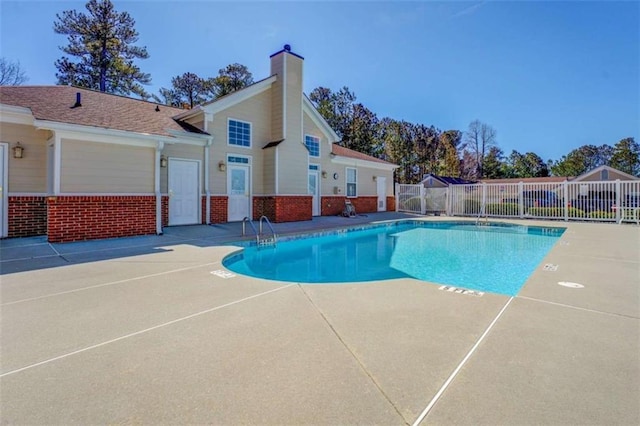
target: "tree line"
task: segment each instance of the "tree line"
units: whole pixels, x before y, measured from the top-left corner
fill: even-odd
[[[475,180],[497,178],[517,178],[553,176],[577,176],[600,165],[607,165],[636,176],[640,176],[640,148],[632,137],[622,139],[614,145],[585,145],[573,150],[556,161],[552,160],[545,161],[534,152],[521,153],[514,150],[508,155],[497,145],[497,129],[476,119],[470,123],[465,131],[455,129],[441,130],[432,125],[408,122],[387,117],[381,118],[357,100],[355,93],[345,86],[336,91],[323,87],[315,88],[309,95],[310,100],[339,136],[343,146],[397,164],[396,181],[403,183],[417,183],[427,173]],[[57,14],[53,29],[55,33],[67,36],[68,45],[59,47],[66,55],[55,61],[57,84],[68,84],[121,95],[136,95],[143,99],[177,107],[190,108],[233,92],[254,83],[252,75],[246,66],[235,63],[220,69],[214,77],[203,77],[189,71],[172,78],[170,87],[162,87],[157,94],[147,93],[143,87],[151,82],[151,75],[143,72],[134,61],[150,57],[145,47],[136,45],[139,35],[135,28],[135,20],[126,12],[117,12],[111,0],[89,0],[86,5],[87,13],[70,10]],[[0,84],[21,84],[27,79],[19,64],[2,59],[0,63]]]

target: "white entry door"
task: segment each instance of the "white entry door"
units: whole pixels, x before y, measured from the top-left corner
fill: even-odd
[[[169,159],[168,170],[169,212],[169,225],[173,225],[198,224],[198,212],[200,204],[199,183],[199,162],[192,160]]]
[[[312,216],[318,216],[321,214],[320,203],[320,196],[319,173],[317,170],[310,170],[308,176],[308,194],[313,196],[312,199]]]
[[[227,183],[228,205],[228,221],[241,221],[246,217],[250,217],[250,209],[249,166],[233,164],[229,164],[228,168]]]
[[[8,224],[7,215],[8,211],[7,182],[8,172],[7,168],[8,164],[8,144],[2,143],[4,144],[0,144],[0,237],[6,237],[8,234]]]
[[[378,176],[376,180],[377,184],[377,211],[386,211],[387,208],[386,203],[386,178]]]

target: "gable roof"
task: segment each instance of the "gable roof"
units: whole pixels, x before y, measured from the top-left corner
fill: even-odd
[[[494,184],[500,184],[517,183],[521,182],[526,183],[560,183],[565,181],[569,181],[573,179],[573,177],[566,177],[550,176],[548,177],[542,177],[520,178],[514,178],[492,179],[482,179],[479,181],[483,183]]]
[[[435,179],[446,185],[455,185],[470,184],[474,184],[478,182],[469,180],[457,177],[441,176],[429,173],[425,174],[421,182],[424,183],[430,177]]]
[[[307,113],[316,126],[318,126],[325,134],[330,143],[339,142],[341,138],[336,134],[334,130],[316,108],[306,94],[303,94],[303,111]]]
[[[235,91],[197,106],[189,110],[183,111],[178,115],[175,118],[183,119],[197,115],[199,113],[215,113],[235,105],[260,93],[270,88],[271,86],[277,79],[277,75],[272,75]]]
[[[380,159],[357,151],[346,148],[334,143],[332,146],[332,155],[350,158],[358,160],[362,160],[398,167],[394,164]]]
[[[70,86],[0,86],[0,104],[28,108],[37,120],[119,130],[145,134],[168,136],[172,137],[181,132],[200,134],[206,133],[187,123],[178,121],[173,117],[184,111],[182,109],[131,98]],[[74,107],[77,97],[79,93],[81,106]]]
[[[574,179],[576,181],[581,181],[585,179],[590,176],[605,170],[619,174],[625,177],[630,180],[638,180],[639,178],[614,168],[606,165],[602,165],[586,172],[579,176]]]

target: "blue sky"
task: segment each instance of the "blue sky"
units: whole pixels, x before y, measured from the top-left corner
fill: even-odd
[[[290,44],[293,51],[305,57],[304,89],[307,93],[321,85],[336,90],[347,85],[365,105],[381,118],[386,116],[447,129],[465,130],[475,118],[496,128],[498,145],[508,154],[514,149],[523,152],[533,151],[545,160],[555,159],[584,144],[612,144],[629,135],[638,141],[640,122],[640,9],[639,2],[495,2],[491,1],[469,2],[396,1],[378,2],[285,2],[125,1],[113,0],[118,11],[127,11],[135,18],[140,45],[146,46],[151,58],[138,62],[142,70],[151,74],[153,84],[146,89],[155,94],[160,87],[169,87],[171,77],[190,71],[204,77],[215,76],[220,68],[235,62],[247,65],[257,81],[269,75],[269,55]],[[66,44],[66,38],[52,31],[55,14],[70,9],[84,10],[85,1],[0,1],[0,50],[3,57],[21,63],[33,85],[55,84],[55,60],[63,54],[57,47]]]

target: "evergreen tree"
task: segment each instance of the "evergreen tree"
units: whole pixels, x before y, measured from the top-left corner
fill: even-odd
[[[185,104],[191,108],[208,100],[207,96],[210,91],[210,84],[208,80],[200,77],[193,73],[188,72],[178,76],[173,77],[171,82],[173,86],[169,89],[165,88],[160,89],[160,96],[164,97],[164,102],[158,97],[154,95],[153,98],[159,102],[174,106],[181,106]]]
[[[110,93],[126,95],[134,93],[144,98],[148,96],[141,85],[150,83],[151,79],[149,74],[141,72],[139,67],[134,63],[134,59],[145,59],[149,56],[145,47],[141,47],[134,45],[138,40],[138,34],[134,27],[136,21],[126,12],[117,12],[110,0],[91,0],[86,4],[87,14],[73,10],[68,10],[56,15],[58,21],[54,22],[54,32],[68,36],[68,45],[59,48],[70,57],[64,56],[56,61],[58,84],[69,84]]]
[[[214,98],[218,98],[243,88],[249,85],[253,84],[253,76],[246,66],[236,63],[229,65],[226,67],[219,70],[219,75],[209,80],[209,88]]]
[[[611,167],[613,167],[619,170],[635,176],[640,176],[640,145],[631,137],[620,140],[613,148],[613,153],[610,162]]]

